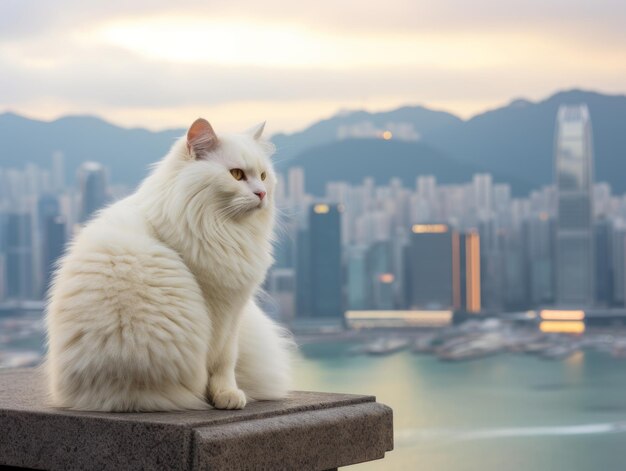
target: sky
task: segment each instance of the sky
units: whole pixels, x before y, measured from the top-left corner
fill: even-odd
[[[69,114],[93,114],[123,126],[138,126],[156,129],[188,126],[198,115],[209,119],[217,130],[240,130],[267,119],[270,132],[293,131],[345,109],[385,110],[404,105],[422,105],[468,117],[520,97],[538,101],[561,89],[581,88],[610,93],[626,93],[626,2],[622,0],[387,0],[318,0],[311,2],[232,0],[132,0],[0,0],[0,112],[8,111],[46,120]]]

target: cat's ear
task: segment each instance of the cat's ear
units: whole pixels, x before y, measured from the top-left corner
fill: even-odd
[[[261,137],[266,123],[265,121],[253,127],[247,132],[251,135],[252,135],[255,140],[259,140]]]
[[[209,122],[202,118],[198,118],[190,127],[187,133],[187,147],[192,157],[197,159],[203,157],[218,145],[218,138]]]

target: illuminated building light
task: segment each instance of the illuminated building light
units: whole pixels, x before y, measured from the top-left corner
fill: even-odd
[[[539,325],[541,332],[548,333],[561,333],[582,334],[585,330],[585,326],[584,322],[580,321],[542,321]]]
[[[387,130],[382,133],[382,138],[385,140],[391,140],[393,136],[391,131]]]
[[[416,224],[412,226],[412,233],[444,233],[448,232],[448,226],[445,224]]]
[[[479,235],[474,232],[467,234],[465,239],[466,247],[466,294],[467,304],[466,308],[468,312],[480,312],[481,308],[481,304],[480,265],[480,246]]]
[[[381,311],[346,311],[345,316],[346,322],[348,326],[354,329],[377,328],[426,327],[442,327],[452,324],[453,315],[453,311],[421,311],[417,310],[403,311]]]
[[[345,316],[347,319],[366,318],[374,319],[393,318],[418,318],[441,319],[451,319],[453,314],[452,310],[357,310],[352,311],[346,311]]]
[[[394,282],[395,278],[393,274],[391,273],[381,273],[378,278],[381,283],[389,284]]]
[[[582,310],[550,310],[546,309],[540,311],[540,315],[541,319],[545,320],[564,321],[581,321],[585,319],[585,312]]]
[[[313,209],[314,209],[314,212],[318,214],[325,214],[329,212],[331,210],[330,209],[329,205],[325,204],[316,204]]]

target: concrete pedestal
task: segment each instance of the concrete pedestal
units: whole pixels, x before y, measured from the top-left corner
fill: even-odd
[[[36,469],[100,469],[104,470],[145,469],[163,470],[168,469],[237,470],[241,469],[294,470],[325,470],[381,458],[393,448],[392,410],[369,396],[307,392],[294,392],[287,400],[250,403],[241,411],[212,410],[199,412],[157,413],[89,413],[58,410],[46,406],[45,391],[40,374],[33,368],[0,372],[0,464]]]

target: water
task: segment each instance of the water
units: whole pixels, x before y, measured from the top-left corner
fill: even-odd
[[[363,464],[353,469],[372,470],[488,471],[567,470],[624,470],[626,461],[626,360],[616,360],[605,354],[593,352],[578,353],[564,361],[547,361],[531,356],[505,354],[468,362],[444,363],[433,357],[402,352],[390,356],[374,357],[350,354],[351,344],[324,343],[303,346],[295,373],[297,389],[302,389],[374,395],[394,410],[395,448],[384,460]],[[27,336],[17,335],[0,347],[14,352],[43,349],[43,331],[28,324]]]
[[[298,389],[370,394],[394,409],[395,449],[383,460],[360,465],[356,469],[453,471],[524,470],[624,470],[626,461],[626,361],[613,359],[605,354],[593,352],[578,353],[564,361],[548,361],[530,356],[506,354],[468,362],[444,363],[431,356],[414,355],[407,351],[384,357],[355,356],[349,353],[350,344],[317,344],[303,346],[296,371],[296,385]]]

